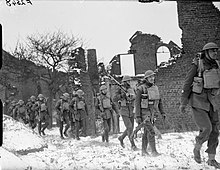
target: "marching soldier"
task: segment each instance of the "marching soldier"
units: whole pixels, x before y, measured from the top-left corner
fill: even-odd
[[[47,106],[45,96],[44,98],[43,94],[39,94],[38,96],[38,100],[35,104],[34,108],[38,113],[38,132],[41,137],[41,132],[44,136],[45,134],[44,130],[48,127],[49,123],[49,119],[50,117],[49,115]],[[42,124],[43,123],[45,124]]]
[[[15,107],[14,111],[14,115],[15,119],[21,122],[26,124],[27,122],[27,115],[24,101],[23,100],[19,100],[16,107]]]
[[[212,42],[205,44],[201,52],[194,60],[192,65],[186,77],[181,97],[181,102],[180,109],[182,113],[185,113],[186,105],[189,104],[192,109],[193,118],[195,122],[199,129],[199,133],[195,139],[196,143],[193,151],[194,155],[194,160],[198,163],[202,163],[200,152],[203,143],[207,142],[207,150],[204,152],[208,153],[208,159],[207,164],[216,168],[220,168],[220,163],[216,161],[215,157],[216,153],[216,149],[218,145],[219,141],[218,139],[219,135],[219,118],[218,113],[220,109],[220,79],[219,75],[220,71],[220,66],[217,53],[219,48],[215,43]]]
[[[72,108],[74,115],[76,127],[76,139],[80,141],[79,134],[80,127],[82,127],[82,135],[85,136],[86,136],[86,117],[88,116],[88,112],[87,107],[84,96],[84,92],[80,89],[79,88],[76,92],[76,96],[71,100],[70,107]]]
[[[68,136],[67,132],[70,126],[70,114],[69,99],[69,95],[68,93],[64,93],[61,97],[61,99],[57,101],[56,105],[55,107],[58,113],[60,123],[59,121],[60,128],[59,126],[59,128],[61,139],[64,139],[63,134],[67,137],[68,137]],[[65,122],[66,125],[64,131],[63,133],[63,126]]]
[[[100,88],[100,95],[98,97],[98,108],[99,108],[101,112],[101,116],[103,120],[104,131],[102,135],[102,141],[105,142],[109,142],[109,132],[111,128],[111,120],[113,112],[114,109],[117,115],[118,113],[118,112],[115,105],[108,94],[107,93],[107,87],[104,85],[103,84]]]
[[[13,115],[14,110],[16,106],[16,101],[14,100],[12,101],[11,102],[11,103],[8,109],[8,115],[14,118],[15,120],[15,117]]]
[[[144,133],[142,137],[142,154],[143,156],[148,155],[147,149],[148,141],[151,148],[152,154],[152,156],[157,156],[161,155],[157,152],[155,142],[155,133],[152,122],[154,118],[154,114],[157,114],[159,111],[165,120],[165,113],[163,110],[162,103],[159,92],[158,88],[154,83],[155,79],[154,75],[156,74],[151,70],[149,70],[145,72],[145,76],[144,77],[145,81],[137,88],[137,92],[135,102],[135,115],[137,123],[141,125],[140,126],[144,125]]]
[[[72,100],[70,102],[70,119],[71,133],[72,137],[75,138],[76,136],[75,137],[76,132],[75,134],[76,128],[76,119],[75,121],[76,110],[74,110],[75,108],[73,103],[75,103],[72,101],[75,101],[77,96],[76,91],[77,90],[73,90],[72,96]]]
[[[36,98],[35,96],[31,96],[29,101],[27,102],[26,107],[29,120],[28,119],[29,123],[29,126],[33,129],[37,126],[36,117],[36,111],[34,107],[34,106],[36,102]]]
[[[116,96],[116,100],[117,100],[119,104],[120,114],[122,117],[124,124],[126,128],[122,135],[118,137],[118,141],[119,140],[122,147],[125,148],[123,140],[127,135],[130,141],[132,150],[137,150],[137,148],[134,142],[133,138],[131,138],[131,136],[134,126],[134,112],[133,114],[135,96],[134,94],[134,90],[131,88],[130,83],[131,78],[127,75],[125,75],[122,80],[122,87],[117,91]],[[124,90],[120,89],[123,88]]]

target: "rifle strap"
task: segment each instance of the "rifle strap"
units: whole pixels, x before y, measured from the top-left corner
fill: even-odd
[[[147,94],[147,86],[146,85],[142,85],[142,92],[145,94]]]
[[[198,72],[198,77],[202,77],[202,71],[204,70],[204,66],[203,61],[199,56],[198,65],[198,70],[197,68]]]
[[[220,68],[220,61],[218,60],[216,60],[216,64],[217,63],[219,70]]]

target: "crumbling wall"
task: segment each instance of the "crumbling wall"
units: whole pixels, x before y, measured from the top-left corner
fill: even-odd
[[[217,43],[220,47],[220,11],[210,2],[202,2],[190,1],[186,3],[183,1],[177,1],[178,18],[179,26],[182,31],[182,36],[181,40],[182,44],[182,52],[181,56],[177,58],[176,63],[167,66],[167,67],[160,67],[156,76],[156,83],[159,87],[160,92],[162,96],[163,103],[165,112],[167,113],[167,119],[164,125],[161,121],[163,120],[159,119],[156,123],[160,129],[172,129],[176,131],[197,130],[196,126],[192,119],[192,114],[190,108],[187,109],[187,113],[181,114],[179,110],[180,102],[180,97],[185,77],[189,69],[193,59],[198,51],[199,52],[206,43],[211,41]],[[144,73],[148,69],[155,70],[156,66],[154,45],[161,43],[159,37],[155,36],[155,39],[152,40],[152,35],[148,34],[141,34],[139,33],[133,39],[129,39],[132,44],[130,49],[135,51],[136,74]]]
[[[129,39],[132,44],[130,48],[130,51],[135,51],[134,56],[135,70],[135,74],[143,74],[146,69],[147,68],[153,70],[157,69],[156,68],[156,48],[158,43],[160,42],[161,38],[157,37],[159,36],[148,34],[137,34],[133,39]]]
[[[19,59],[12,56],[8,53],[4,51],[3,52],[3,66],[0,72],[1,76],[1,85],[5,87],[7,83],[9,87],[10,86],[14,86],[17,90],[17,92],[14,96],[9,94],[5,95],[1,94],[1,98],[4,100],[17,99],[23,99],[25,102],[32,95],[37,95],[37,84],[35,80],[36,76],[35,73],[37,73],[39,69],[38,67],[31,62],[26,60],[19,60]],[[7,91],[12,92],[8,89],[7,87]]]
[[[183,114],[179,113],[180,97],[182,88],[186,74],[189,69],[193,59],[198,51],[200,51],[204,45],[208,42],[212,41],[216,43],[220,46],[220,11],[210,2],[195,2],[190,1],[186,3],[183,1],[177,1],[177,5],[179,26],[182,31],[182,36],[181,40],[183,53],[181,57],[177,59],[176,63],[168,67],[159,69],[157,77],[157,81],[162,94],[165,110],[168,114],[168,119],[167,123],[169,128],[173,128],[177,131],[188,130],[197,130],[196,126],[192,119],[192,113],[189,107],[187,113]]]

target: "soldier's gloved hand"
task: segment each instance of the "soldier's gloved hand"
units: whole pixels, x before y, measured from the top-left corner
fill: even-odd
[[[120,117],[120,114],[118,113],[116,113],[117,117]]]
[[[179,109],[181,113],[185,113],[186,111],[186,105],[180,105]]]
[[[137,119],[136,117],[136,122],[137,124],[141,124],[142,123],[142,119],[138,117]]]
[[[128,93],[125,94],[127,95],[125,96],[130,97],[130,94]]]

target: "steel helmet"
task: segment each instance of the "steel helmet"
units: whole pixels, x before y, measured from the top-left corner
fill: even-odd
[[[69,94],[68,93],[64,93],[63,95],[64,99],[65,99],[69,98]]]
[[[44,98],[43,94],[39,94],[38,97],[39,98]]]
[[[19,104],[21,105],[25,103],[24,102],[23,100],[19,100],[18,103]]]
[[[75,96],[77,95],[75,90],[74,89],[72,93],[74,97]]]
[[[14,100],[10,102],[12,103],[10,104],[15,104],[17,102]]]
[[[151,70],[147,70],[145,73],[144,78],[146,78],[155,74],[157,73],[155,73]]]
[[[76,93],[79,97],[79,95],[84,95],[84,92],[80,89],[76,91]]]
[[[36,97],[32,95],[30,98],[31,100],[35,100],[36,98]]]
[[[202,50],[203,51],[211,49],[219,49],[219,47],[217,46],[218,45],[212,42],[208,42],[210,43],[205,44]]]
[[[131,79],[131,77],[127,75],[124,75],[122,81],[123,82],[132,80]]]
[[[100,91],[107,89],[107,86],[105,85],[103,85],[100,87]]]

